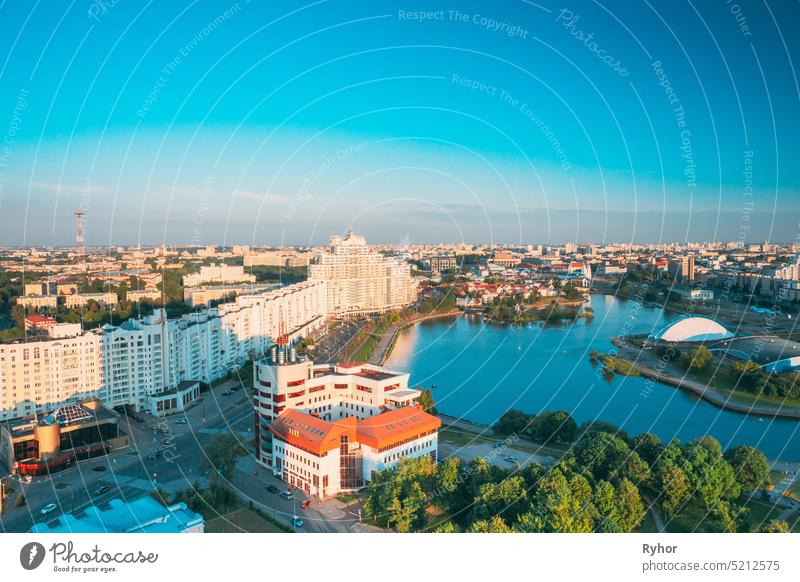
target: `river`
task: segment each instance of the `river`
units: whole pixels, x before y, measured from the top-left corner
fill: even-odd
[[[800,460],[800,420],[763,419],[721,409],[682,390],[656,383],[647,383],[644,378],[616,376],[608,380],[588,360],[588,353],[593,349],[606,352],[614,348],[609,340],[617,335],[655,332],[677,316],[657,308],[645,307],[637,302],[604,295],[592,295],[589,304],[596,314],[592,321],[581,319],[572,324],[558,325],[529,324],[520,326],[489,323],[477,316],[463,316],[421,322],[402,332],[386,366],[411,372],[411,385],[426,387],[436,386],[434,396],[440,412],[482,423],[492,423],[511,407],[530,413],[565,409],[579,422],[595,419],[612,422],[633,436],[648,430],[665,440],[676,438],[685,441],[704,435],[714,436],[724,448],[745,444],[758,447],[771,459]]]

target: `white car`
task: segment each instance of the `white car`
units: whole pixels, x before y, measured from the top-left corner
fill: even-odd
[[[58,507],[56,503],[48,503],[41,509],[40,513],[43,515],[49,514],[51,512],[57,509],[57,507]]]

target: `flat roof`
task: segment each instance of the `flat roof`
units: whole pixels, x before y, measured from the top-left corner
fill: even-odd
[[[754,336],[729,339],[718,342],[712,347],[718,349],[729,350],[732,357],[738,357],[736,351],[746,354],[753,361],[761,365],[767,364],[788,358],[800,356],[800,343],[776,336]]]

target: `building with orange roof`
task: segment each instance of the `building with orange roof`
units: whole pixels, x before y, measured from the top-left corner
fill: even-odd
[[[391,468],[402,459],[427,455],[436,460],[438,445],[438,432],[441,422],[439,418],[425,412],[418,405],[385,411],[376,415],[361,419],[351,416],[332,422],[325,421],[296,409],[287,410],[268,426],[272,436],[273,474],[309,494],[323,498],[347,491],[353,491],[365,486],[375,472]]]
[[[422,391],[408,387],[408,374],[359,362],[346,362],[335,365],[315,365],[310,360],[297,356],[291,348],[275,346],[268,357],[255,363],[254,390],[256,461],[290,484],[321,498],[364,487],[374,472],[390,468],[404,458],[428,455],[436,459],[440,419],[423,411],[418,402]]]

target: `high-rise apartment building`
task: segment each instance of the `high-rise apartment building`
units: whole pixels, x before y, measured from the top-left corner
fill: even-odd
[[[329,251],[317,254],[316,263],[309,266],[309,279],[313,281],[324,281],[327,287],[327,303],[330,314],[347,314],[378,313],[408,305],[416,299],[416,286],[411,276],[410,265],[398,258],[383,255],[370,249],[363,236],[358,235],[351,231],[345,237],[335,236],[331,238]]]
[[[686,285],[694,284],[695,278],[695,258],[692,254],[668,260],[668,273],[671,281]]]

